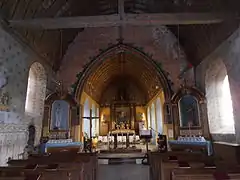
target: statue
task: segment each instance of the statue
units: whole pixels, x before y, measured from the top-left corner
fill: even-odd
[[[57,100],[52,104],[51,121],[51,130],[68,130],[69,124],[69,104],[65,101],[61,100]]]
[[[56,107],[55,118],[55,128],[58,128],[59,129],[61,125],[61,118],[62,120],[61,113],[61,107],[59,103],[57,109]]]

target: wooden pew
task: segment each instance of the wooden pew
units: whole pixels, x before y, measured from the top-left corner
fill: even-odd
[[[154,180],[169,180],[171,177],[171,171],[175,168],[179,167],[179,162],[185,162],[189,164],[189,167],[183,167],[186,168],[195,167],[195,168],[199,167],[203,167],[206,163],[206,162],[210,163],[209,162],[213,161],[213,158],[205,155],[201,153],[178,152],[177,152],[172,151],[174,152],[160,153],[152,153],[149,155],[150,165],[150,169],[151,175]]]
[[[200,168],[196,169],[192,168],[194,169],[187,169],[189,170],[183,169],[174,169],[171,174],[172,176],[172,180],[211,180],[225,179],[238,180],[240,179],[240,169],[236,170],[230,170],[220,171],[216,169],[202,169]]]
[[[54,173],[55,175],[59,173],[62,174],[60,178],[64,178],[72,176],[77,177],[79,177],[76,179],[83,179],[94,180],[96,179],[97,165],[97,156],[96,154],[84,153],[78,153],[60,152],[62,153],[58,153],[49,155],[39,156],[33,156],[28,158],[30,159],[26,160],[12,160],[8,162],[9,166],[9,168],[17,168],[21,169],[22,168],[24,172],[27,172],[27,168],[24,166],[29,165],[37,164],[38,168],[33,172],[35,173],[41,173],[42,175],[43,176],[39,179],[49,177],[50,180]],[[55,168],[54,165],[58,165]],[[53,166],[52,168],[49,166]],[[31,172],[31,167],[30,170]]]
[[[0,180],[40,180],[41,174],[33,174],[35,173],[29,174],[25,174],[24,172],[18,171],[0,171]]]

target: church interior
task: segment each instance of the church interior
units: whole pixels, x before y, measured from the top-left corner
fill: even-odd
[[[170,180],[203,179],[207,180],[240,179],[240,70],[240,52],[239,1],[233,0],[96,0],[81,1],[70,0],[0,0],[0,179],[19,180],[45,180],[57,178],[61,180],[77,179],[92,180],[124,179],[159,180]]]

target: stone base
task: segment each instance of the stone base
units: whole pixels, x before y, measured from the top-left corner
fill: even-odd
[[[137,153],[142,152],[142,149],[131,148],[125,149],[127,148],[119,148],[115,149],[105,150],[100,150],[100,153]]]

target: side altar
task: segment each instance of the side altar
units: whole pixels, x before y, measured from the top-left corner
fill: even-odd
[[[45,101],[44,113],[43,124],[42,136],[41,151],[44,153],[50,153],[64,151],[73,151],[78,152],[83,144],[77,141],[77,135],[76,131],[79,124],[78,112],[78,108],[77,104],[72,97],[68,94],[61,96],[57,93],[54,93],[47,97]]]

